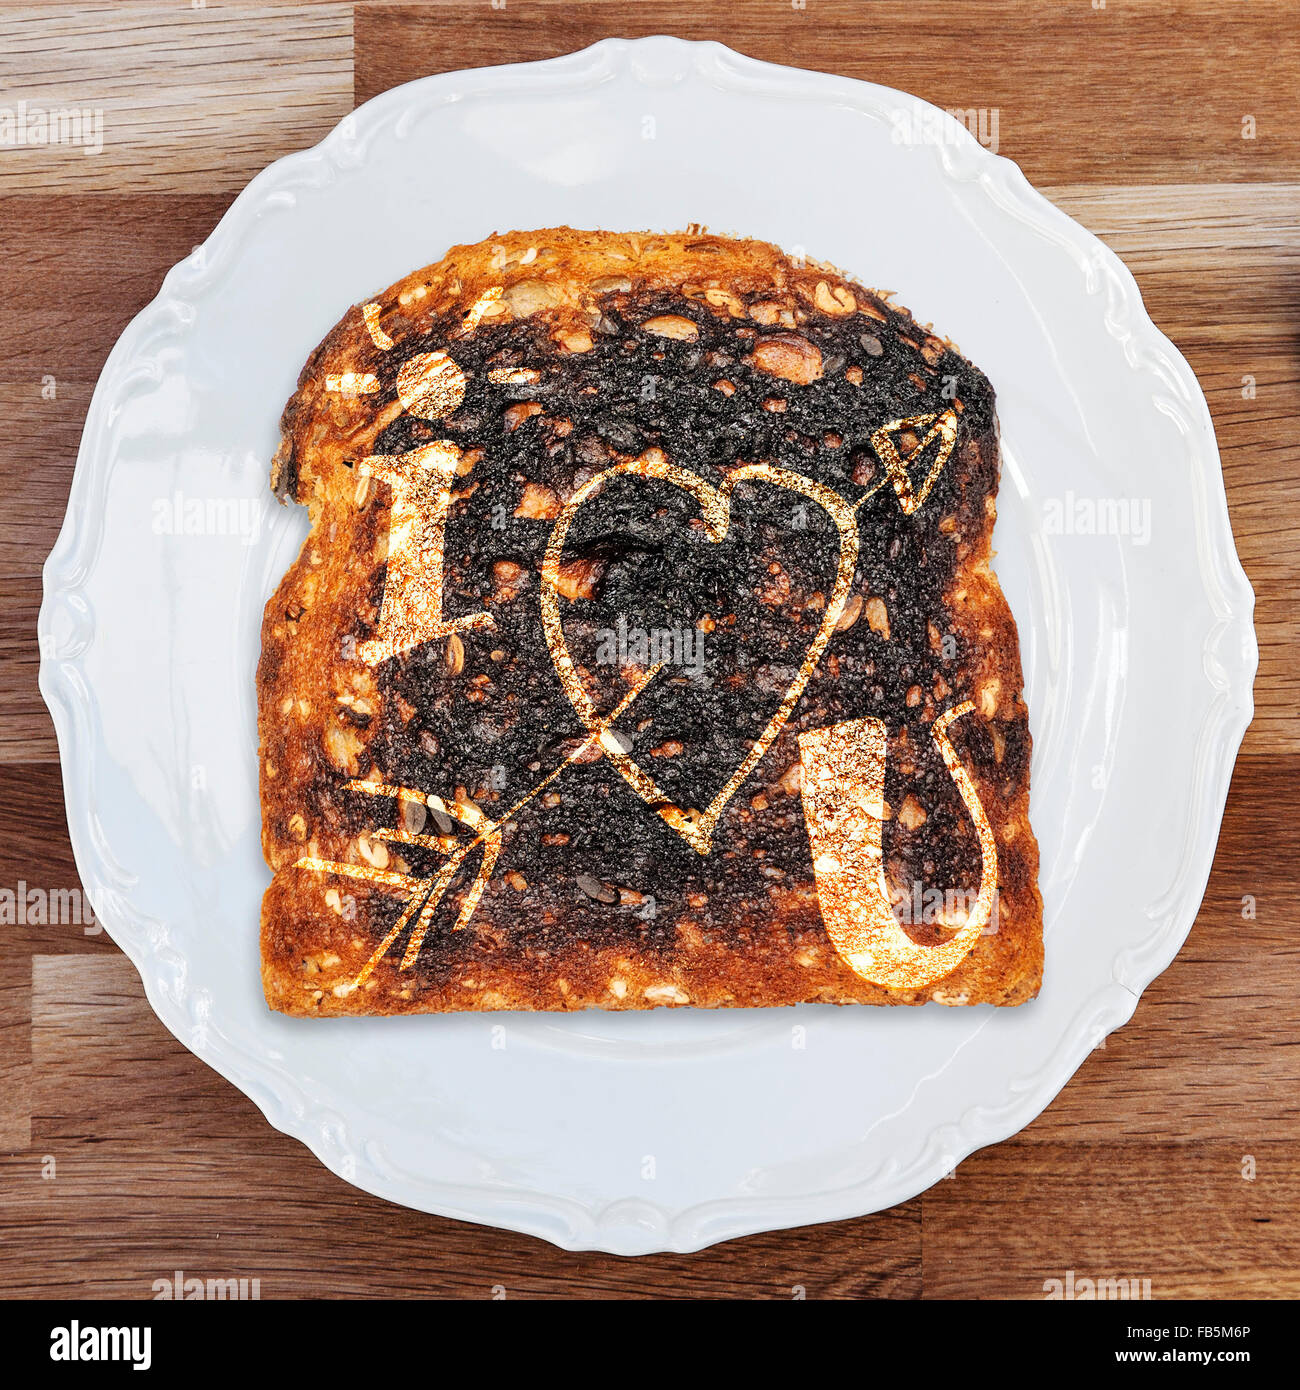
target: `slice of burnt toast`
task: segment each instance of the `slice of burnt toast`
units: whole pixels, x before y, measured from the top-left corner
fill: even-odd
[[[299,1015],[833,1003],[1022,1003],[1038,991],[1043,960],[1037,848],[1028,817],[1030,743],[1016,628],[989,562],[1000,463],[993,389],[975,366],[882,295],[768,244],[697,234],[615,234],[559,228],[506,234],[456,249],[349,312],[310,357],[284,415],[273,490],[310,508],[311,534],[266,608],[258,674],[263,848],[274,876],[261,910],[262,980],[272,1008]]]

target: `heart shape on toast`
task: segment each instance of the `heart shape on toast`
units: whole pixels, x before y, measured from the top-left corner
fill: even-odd
[[[806,476],[765,463],[745,464],[729,472],[720,488],[668,460],[661,450],[651,449],[636,458],[624,460],[590,478],[568,501],[556,520],[544,555],[540,598],[545,639],[562,686],[589,736],[595,739],[629,786],[701,856],[711,852],[713,832],[725,807],[785,726],[843,613],[857,564],[859,545],[855,508],[834,491]],[[730,530],[732,492],[741,481],[759,481],[794,492],[818,504],[834,521],[839,539],[837,572],[820,627],[806,651],[798,671],[763,730],[724,785],[702,811],[694,815],[679,808],[632,757],[598,712],[574,665],[563,631],[558,600],[562,553],[570,525],[580,508],[620,474],[668,482],[692,495],[699,505],[708,541],[719,544]]]

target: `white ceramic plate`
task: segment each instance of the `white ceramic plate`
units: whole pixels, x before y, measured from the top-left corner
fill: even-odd
[[[1252,713],[1253,596],[1234,552],[1212,423],[1191,370],[1146,316],[1134,280],[1111,253],[935,108],[886,88],[753,62],[719,46],[661,38],[606,42],[561,60],[433,77],[388,92],[351,115],[316,149],[281,160],[251,182],[204,245],[175,269],[111,352],[89,411],[65,526],[45,569],[41,686],[57,725],[76,860],[99,916],[140,971],[150,1002],[168,1029],[351,1183],[413,1207],[533,1233],[565,1246],[629,1253],[698,1247],[747,1232],[864,1214],[918,1194],[975,1148],[1008,1137],[1037,1115],[1181,946],[1204,891],[1236,748]],[[1048,963],[1040,999],[1020,1009],[830,1009],[309,1021],[272,1016],[261,998],[257,955],[258,903],[269,877],[259,853],[254,674],[262,605],[305,534],[304,514],[272,507],[265,484],[280,412],[307,354],[346,308],[458,243],[522,227],[680,228],[691,222],[800,248],[886,290],[957,342],[997,387],[1005,451],[996,564],[1020,627],[1034,740],[1032,818],[1042,846]],[[1080,501],[1105,502],[1139,534],[1077,535]],[[205,531],[186,534],[196,503]]]

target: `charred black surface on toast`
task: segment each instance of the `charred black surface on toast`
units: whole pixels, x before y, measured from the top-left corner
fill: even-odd
[[[860,508],[860,555],[851,594],[885,601],[890,637],[872,629],[865,613],[831,641],[784,730],[722,814],[710,856],[697,855],[602,761],[570,765],[552,785],[560,804],[532,801],[507,828],[500,860],[474,919],[478,935],[526,936],[530,950],[626,940],[630,950],[671,953],[680,921],[738,936],[769,919],[773,894],[813,879],[799,792],[781,777],[798,759],[797,732],[871,714],[892,732],[885,798],[895,812],[911,791],[928,813],[915,830],[887,820],[884,857],[892,880],[962,890],[979,882],[979,851],[973,828],[929,735],[933,715],[970,695],[969,655],[949,627],[943,604],[964,537],[977,537],[997,482],[993,391],[984,377],[953,350],[926,363],[916,346],[926,335],[905,317],[814,319],[796,330],[822,353],[822,378],[796,386],[747,362],[757,340],[783,331],[717,315],[676,293],[604,295],[590,352],[561,353],[539,318],[484,324],[470,337],[456,337],[457,314],[376,360],[382,389],[391,393],[402,361],[417,353],[448,349],[470,382],[461,409],[434,424],[402,415],[381,434],[375,452],[398,454],[440,437],[482,451],[451,509],[445,536],[444,615],[492,612],[495,629],[462,631],[463,669],[452,671],[441,639],[378,671],[387,723],[370,750],[385,779],[451,798],[462,788],[490,817],[502,814],[586,736],[555,672],[539,614],[540,569],[553,520],[516,515],[530,482],[564,499],[588,477],[652,446],[717,486],[738,463],[765,461],[821,481],[852,503],[883,479],[869,436],[886,421],[961,404],[958,445],[923,510],[907,517],[887,483]],[[835,524],[807,498],[761,483],[739,485],[725,541],[708,541],[693,497],[668,483],[620,477],[575,515],[563,560],[583,563],[590,596],[560,603],[569,647],[602,713],[627,690],[617,665],[597,662],[602,632],[714,626],[705,634],[703,674],[669,666],[616,724],[633,755],[681,807],[707,806],[773,714],[821,623],[839,552]],[[415,969],[437,979],[453,968],[475,934],[431,931]],[[994,767],[990,732],[975,718],[954,725],[953,740],[980,768]],[[997,772],[1009,788],[1026,776],[1027,730],[1011,724]],[[700,331],[695,342],[655,336],[638,325],[665,313],[692,319]],[[478,864],[472,855],[435,921],[449,925]],[[392,803],[355,795],[357,818],[391,824]],[[493,384],[490,370],[531,367],[541,378],[525,385]],[[416,872],[433,872],[438,855],[403,848]],[[524,401],[542,408],[510,429],[506,407]],[[417,710],[407,722],[396,716],[399,699]]]

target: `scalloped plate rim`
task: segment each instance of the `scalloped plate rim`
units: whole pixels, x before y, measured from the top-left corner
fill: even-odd
[[[45,654],[56,607],[79,592],[77,579],[93,559],[95,535],[82,513],[86,496],[104,476],[105,417],[129,373],[124,371],[157,320],[184,313],[180,289],[211,288],[246,222],[277,188],[315,170],[343,178],[348,169],[335,158],[346,131],[377,124],[387,112],[426,108],[442,98],[500,89],[507,76],[528,81],[601,72],[636,82],[631,59],[677,56],[688,70],[715,79],[724,72],[784,84],[784,92],[823,101],[833,94],[859,108],[880,110],[884,99],[936,111],[910,94],[856,79],[762,62],[719,44],[656,36],[637,40],[608,39],[553,59],[431,75],[383,92],[343,119],[316,146],[278,158],[247,183],[198,250],[168,270],[157,296],[127,325],[105,361],[88,410],[64,523],[43,569],[40,687],[55,724],[74,858],[101,923],[138,970],[152,1011],[180,1042],[249,1097],[272,1126],[304,1143],[327,1168],[339,1172],[328,1134],[347,1131],[343,1117],[312,1102],[290,1075],[254,1066],[254,1059],[187,1036],[185,1009],[165,980],[169,965],[153,947],[150,921],[98,890],[120,876],[93,844],[86,798],[78,794],[94,760],[71,680],[76,661]],[[1033,188],[1015,162],[989,152],[968,135],[958,141],[968,172],[955,174],[945,146],[942,177],[980,184],[983,193],[1104,270],[1123,307],[1128,340],[1152,354],[1181,387],[1198,438],[1188,447],[1204,466],[1199,482],[1206,494],[1197,543],[1214,533],[1213,569],[1201,568],[1220,634],[1237,635],[1240,650],[1225,665],[1225,684],[1215,684],[1197,745],[1205,792],[1196,840],[1181,864],[1182,891],[1161,922],[1124,956],[1141,957],[1139,988],[1114,978],[1078,1010],[1111,1031],[1130,1019],[1141,993],[1171,962],[1191,929],[1208,880],[1235,758],[1253,713],[1251,690],[1257,662],[1252,590],[1235,549],[1214,428],[1202,391],[1184,357],[1150,319],[1133,275],[1112,251]],[[1092,1049],[1082,1030],[1068,1036],[1030,1073],[1008,1078],[1008,1102],[1000,1107],[976,1107],[961,1117],[955,1142],[934,1157],[938,1127],[921,1140],[910,1166],[843,1187],[766,1199],[723,1197],[671,1212],[639,1199],[620,1199],[595,1212],[575,1200],[526,1189],[469,1189],[473,1204],[462,1206],[464,1187],[425,1180],[420,1192],[369,1169],[345,1180],[379,1197],[420,1210],[531,1234],[567,1249],[627,1254],[693,1250],[748,1234],[864,1215],[910,1200],[971,1152],[1014,1135],[1047,1107]]]

